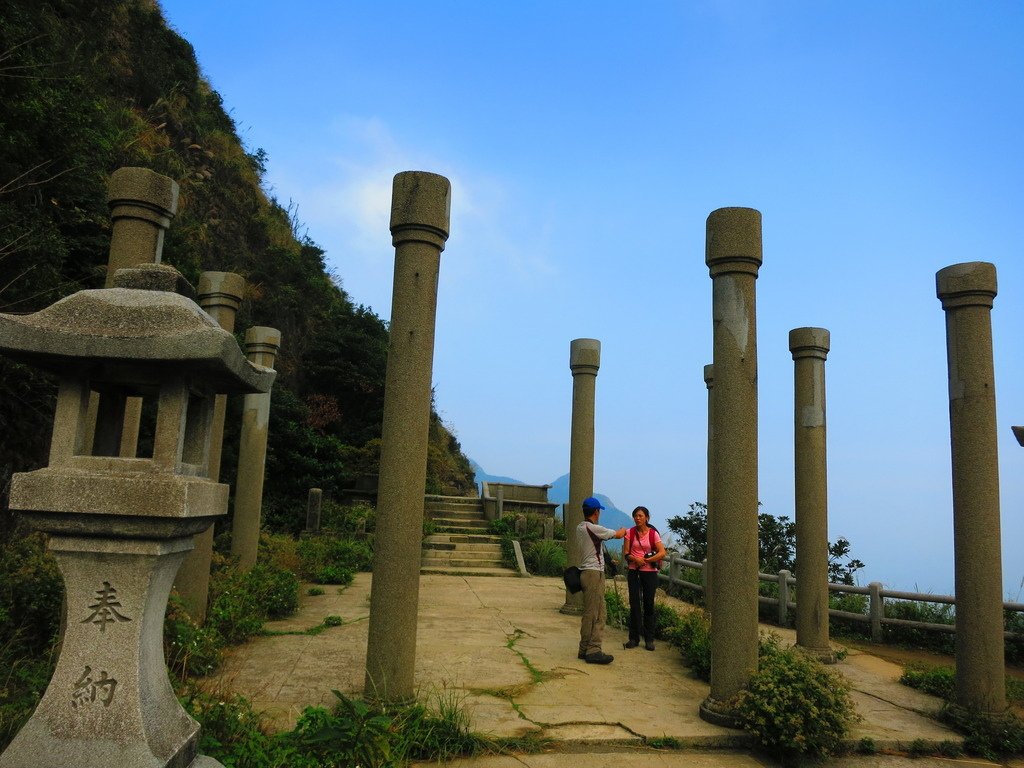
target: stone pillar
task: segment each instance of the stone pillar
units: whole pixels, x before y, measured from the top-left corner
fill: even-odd
[[[175,588],[191,616],[200,624],[205,620],[207,608],[214,535],[213,525],[194,537],[194,548],[187,553],[175,580]],[[245,279],[235,273],[217,272],[203,272],[200,277],[198,292],[198,303],[224,330],[233,333],[236,315],[244,296]],[[215,397],[210,437],[209,475],[211,480],[219,483],[227,395],[220,394]]]
[[[321,519],[322,489],[318,488],[311,488],[308,492],[307,504],[306,529],[307,533],[319,534],[321,529]]]
[[[711,532],[713,524],[712,501],[714,442],[714,415],[713,397],[714,367],[711,363],[703,367],[703,375],[707,390],[707,461],[706,514],[706,532],[707,546],[702,575],[705,609],[712,614],[713,592],[711,588],[711,572],[707,562],[711,559],[710,549],[714,539]]]
[[[956,703],[975,711],[997,713],[1006,709],[998,468],[993,360],[990,313],[997,290],[995,265],[985,262],[969,262],[946,267],[936,274],[937,293],[946,315],[954,532],[956,612]]]
[[[543,521],[543,536],[545,540],[552,541],[554,536],[554,519],[550,517],[546,517]]]
[[[109,179],[107,198],[112,220],[112,230],[105,287],[112,287],[114,275],[118,269],[133,266],[140,263],[161,263],[165,232],[177,210],[179,187],[175,181],[145,168],[125,167],[114,172]]]
[[[106,277],[104,288],[113,287],[116,270],[144,263],[160,264],[165,233],[177,209],[179,186],[175,181],[145,168],[125,167],[115,171],[108,180],[107,199],[111,215],[112,228]],[[90,399],[89,432],[85,443],[91,448],[96,440],[100,455],[118,455],[130,458],[136,456],[143,399],[136,397],[121,397],[117,403],[114,395],[108,394],[104,402],[95,394]],[[102,424],[116,425],[113,432],[95,434],[98,410],[100,408],[124,411],[119,420],[104,418],[97,420]]]
[[[719,725],[736,726],[729,702],[743,689],[758,664],[758,587],[757,360],[755,298],[755,283],[762,260],[760,212],[745,208],[723,208],[712,212],[707,219],[706,260],[713,283],[714,373],[713,481],[711,494],[714,522],[711,528],[711,575],[714,588],[711,634],[712,648],[711,693],[700,706],[701,718]]]
[[[579,563],[580,554],[574,530],[583,520],[582,502],[594,493],[593,477],[594,473],[595,435],[594,428],[595,412],[596,378],[599,370],[601,345],[598,339],[580,338],[570,341],[570,367],[573,379],[570,450],[569,495],[563,518],[566,532],[568,563],[573,566]],[[562,614],[581,615],[583,608],[583,592],[573,594],[566,590],[564,604],[560,610]]]
[[[244,400],[232,526],[231,553],[239,559],[239,567],[246,571],[255,564],[258,546],[270,409],[270,392],[246,395]],[[245,336],[245,346],[248,359],[253,364],[272,370],[281,341],[280,332],[274,328],[255,326],[248,329]]]
[[[390,227],[396,252],[381,447],[374,563],[366,660],[365,695],[369,698],[390,701],[412,700],[415,693],[414,682],[419,584],[435,326],[440,257],[449,233],[451,186],[446,177],[412,170],[394,176]]]
[[[834,663],[836,659],[829,642],[829,621],[828,562],[825,363],[830,346],[830,332],[824,328],[804,327],[791,330],[789,334],[789,347],[794,360],[794,394],[795,499],[797,604],[796,609],[797,644],[806,652],[826,663]]]

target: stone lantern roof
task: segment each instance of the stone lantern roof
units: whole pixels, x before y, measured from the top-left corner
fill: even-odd
[[[83,290],[30,315],[0,314],[0,353],[62,376],[84,376],[95,382],[129,386],[154,386],[172,374],[199,377],[216,392],[229,394],[266,392],[271,388],[276,371],[249,363],[232,334],[223,329],[190,299],[171,292],[121,288]]]

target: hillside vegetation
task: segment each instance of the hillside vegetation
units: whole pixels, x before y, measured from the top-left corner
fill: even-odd
[[[0,8],[0,264],[0,312],[32,312],[79,289],[102,287],[110,232],[105,192],[108,175],[121,166],[144,166],[175,179],[180,185],[179,211],[167,235],[163,258],[195,283],[203,270],[234,271],[246,277],[249,287],[237,320],[239,336],[252,324],[277,327],[283,336],[273,397],[263,519],[273,528],[294,531],[302,522],[306,489],[318,485],[329,495],[358,474],[377,472],[388,336],[386,323],[369,308],[352,301],[325,265],[325,253],[261,184],[268,159],[263,151],[244,148],[217,92],[201,76],[191,45],[167,26],[156,3],[145,0],[6,0]],[[45,465],[55,389],[52,380],[0,358],[0,497],[5,505],[11,473]],[[473,486],[473,473],[454,438],[433,412],[427,491],[461,493]],[[228,418],[222,481],[234,481],[240,402]]]

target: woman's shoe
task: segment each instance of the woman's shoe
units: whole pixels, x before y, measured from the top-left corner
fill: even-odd
[[[639,642],[634,640],[630,640],[622,645],[624,649],[632,649],[638,647]]]
[[[652,651],[656,650],[655,649],[655,644],[652,642],[646,642],[645,645],[645,650]]]

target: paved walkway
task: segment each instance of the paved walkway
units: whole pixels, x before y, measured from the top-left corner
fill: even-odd
[[[708,693],[708,685],[690,676],[677,650],[661,642],[655,651],[623,650],[624,631],[606,629],[605,650],[617,657],[610,666],[589,665],[576,658],[579,618],[558,613],[565,594],[560,579],[536,577],[526,579],[424,575],[421,582],[415,678],[421,698],[455,697],[463,702],[475,731],[506,737],[534,733],[555,740],[558,752],[553,754],[487,757],[455,761],[452,766],[479,768],[551,768],[568,764],[567,752],[587,752],[587,768],[617,767],[674,768],[681,766],[766,766],[774,764],[748,751],[750,743],[745,733],[708,724],[697,716],[698,705]],[[267,625],[276,632],[303,630],[321,623],[328,614],[342,617],[344,623],[315,635],[289,634],[264,637],[232,650],[219,675],[208,682],[212,690],[241,693],[266,712],[274,728],[290,728],[306,705],[333,705],[332,688],[359,697],[363,686],[368,623],[370,574],[359,574],[349,588],[326,587],[324,596],[303,596],[298,615]],[[960,737],[926,715],[938,711],[940,701],[898,684],[901,667],[852,649],[835,668],[853,684],[853,698],[862,719],[851,734],[854,741],[870,737],[878,749],[902,749],[918,738],[934,744]],[[828,765],[864,768],[910,764],[906,758],[875,756],[834,760]],[[993,765],[979,760],[944,760],[914,759],[913,766]],[[685,751],[652,750],[642,746],[647,739],[671,739]],[[794,633],[765,626],[792,643]]]

